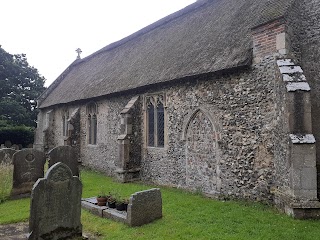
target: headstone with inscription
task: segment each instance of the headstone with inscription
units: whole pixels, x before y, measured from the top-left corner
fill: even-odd
[[[32,189],[33,185],[37,180],[38,178],[42,178],[44,174],[44,166],[46,159],[45,153],[34,149],[24,149],[17,152],[13,155],[13,163],[14,167],[13,176],[13,188],[11,192],[11,196],[16,196],[22,194],[30,193]]]
[[[59,146],[53,149],[48,153],[49,157],[49,168],[58,162],[61,162],[67,165],[71,170],[73,174],[73,176],[79,176],[78,160],[76,151],[73,147],[69,146]]]
[[[0,163],[4,162],[7,163],[12,163],[12,157],[15,152],[16,154],[16,151],[10,148],[2,148],[4,149],[0,149]]]
[[[29,231],[28,240],[48,239],[63,239],[83,236],[82,235],[82,227],[80,219],[81,215],[81,204],[82,184],[78,177],[72,175],[70,168],[66,165],[60,162],[51,166],[44,178],[38,179],[32,190],[29,224]]]

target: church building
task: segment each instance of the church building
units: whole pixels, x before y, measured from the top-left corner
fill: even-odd
[[[212,197],[248,199],[273,203],[280,209],[297,218],[319,218],[320,214],[320,58],[320,0],[199,0],[194,3],[148,26],[121,40],[111,44],[84,58],[75,60],[51,85],[38,99],[39,114],[34,147],[46,151],[60,145],[71,145],[77,150],[80,162],[84,165],[102,172],[122,182],[139,181],[200,192]]]

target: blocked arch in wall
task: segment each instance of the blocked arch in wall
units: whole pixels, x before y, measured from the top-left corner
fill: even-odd
[[[208,112],[202,109],[198,109],[189,115],[184,125],[182,138],[185,142],[186,155],[186,166],[185,164],[186,179],[185,183],[187,188],[197,191],[202,191],[203,193],[215,195],[219,193],[221,183],[219,171],[219,160],[217,148],[218,148],[217,139],[217,131],[212,119],[213,119]]]

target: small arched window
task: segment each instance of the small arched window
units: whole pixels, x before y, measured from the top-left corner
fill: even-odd
[[[88,133],[87,131],[88,140],[88,144],[91,144],[96,145],[97,143],[97,116],[98,110],[97,112],[97,107],[96,103],[92,102],[87,105],[87,125]]]

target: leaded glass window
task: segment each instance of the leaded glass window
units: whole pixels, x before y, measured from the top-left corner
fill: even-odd
[[[164,99],[163,95],[152,95],[154,96],[150,96],[146,97],[147,123],[147,146],[152,147],[164,147],[165,143],[165,116]]]
[[[154,136],[155,132],[154,123],[155,125],[154,118],[154,106],[151,102],[150,105],[148,107],[148,146],[154,146]]]
[[[68,110],[64,110],[63,112],[62,121],[62,126],[63,124],[62,129],[63,127],[62,131],[63,129],[62,133],[63,131],[63,136],[68,136],[68,122],[69,114]]]
[[[87,110],[88,118],[87,123],[88,133],[87,131],[88,137],[88,144],[91,144],[96,145],[97,143],[97,107],[96,103],[92,102],[87,105]]]

